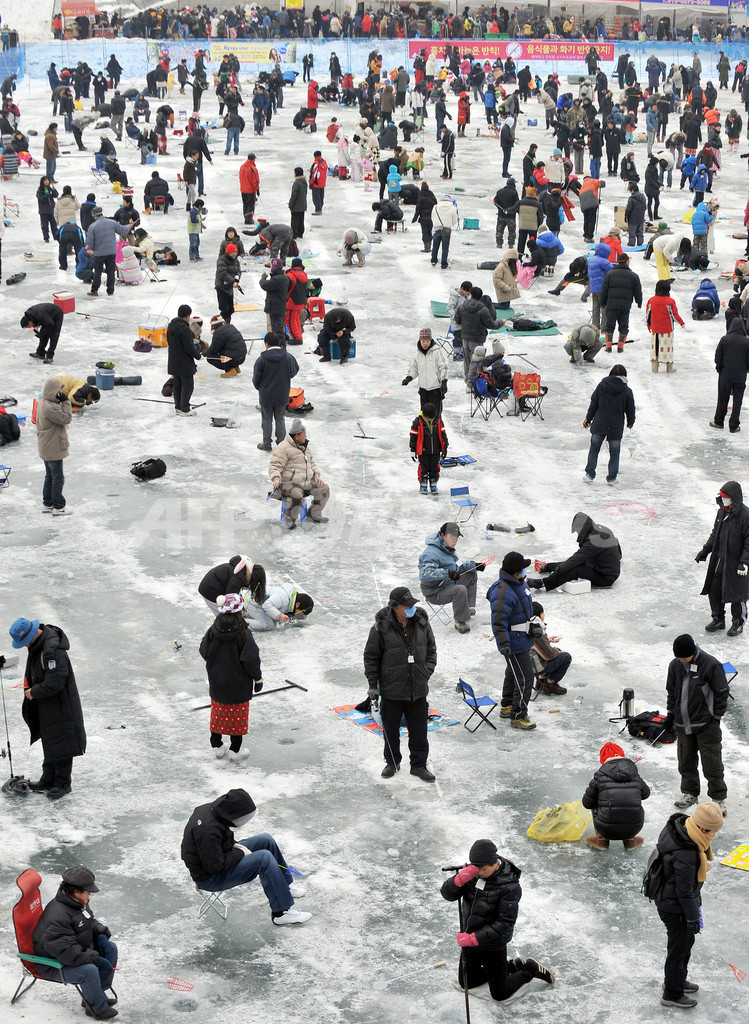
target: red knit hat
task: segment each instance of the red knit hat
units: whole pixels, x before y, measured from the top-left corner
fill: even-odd
[[[615,757],[624,757],[625,755],[623,750],[619,745],[609,741],[602,746],[600,750],[600,763],[604,764],[607,759]]]

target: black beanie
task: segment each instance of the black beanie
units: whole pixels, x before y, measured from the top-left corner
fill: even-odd
[[[498,859],[496,846],[491,840],[485,839],[481,839],[474,842],[469,853],[469,859],[470,863],[478,867],[496,864]]]
[[[674,656],[678,658],[687,657],[693,657],[696,653],[696,646],[693,637],[688,634],[681,634],[673,641],[673,650]]]

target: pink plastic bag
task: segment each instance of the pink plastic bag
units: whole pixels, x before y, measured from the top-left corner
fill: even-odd
[[[531,266],[519,266],[517,274],[517,284],[524,289],[528,289],[534,277],[534,268]]]

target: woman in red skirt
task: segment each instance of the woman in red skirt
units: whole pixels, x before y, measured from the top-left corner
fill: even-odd
[[[241,751],[242,737],[248,733],[249,703],[254,693],[259,692],[263,685],[260,657],[257,645],[244,618],[243,601],[239,594],[218,595],[217,601],[219,612],[214,622],[202,639],[199,650],[206,663],[211,701],[211,715],[210,719],[211,745],[217,758],[225,757],[227,749],[223,742],[224,734],[230,737],[229,760],[235,762],[249,757],[250,750]]]

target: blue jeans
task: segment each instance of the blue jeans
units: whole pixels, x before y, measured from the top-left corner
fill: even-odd
[[[56,169],[56,159],[47,159],[46,162],[46,175],[49,179],[53,183]]]
[[[592,157],[590,159],[590,176],[593,178],[600,178],[600,172],[601,162],[600,158]]]
[[[95,166],[97,170],[101,170],[105,167],[106,163],[106,154],[99,152],[95,154]]]
[[[235,156],[239,151],[239,143],[240,131],[238,126],[236,126],[227,128],[225,155],[229,155],[233,142]]]
[[[43,488],[43,504],[47,507],[61,509],[65,507],[66,501],[63,495],[64,478],[63,465],[63,459],[50,461],[44,460],[45,470],[45,478]]]
[[[614,480],[617,476],[619,467],[621,439],[607,438],[606,434],[592,434],[590,448],[585,472],[590,478],[595,478],[598,458],[604,439],[608,439],[609,453],[607,480]]]
[[[199,255],[200,236],[198,232],[188,234],[189,248],[189,259],[196,259]]]
[[[260,111],[254,111],[253,116],[254,131],[259,134],[263,134],[265,123],[265,119],[264,114]]]
[[[94,1014],[101,1014],[108,1007],[107,998],[104,991],[111,989],[114,976],[114,970],[118,961],[118,953],[117,946],[101,934],[96,942],[101,958],[97,964],[90,964],[74,967],[63,967],[63,974],[66,981],[80,987],[83,998]]]
[[[439,250],[441,245],[442,252],[441,257],[441,267],[446,269],[450,243],[450,233],[443,233],[442,228],[437,228],[434,232],[432,238],[431,262],[436,263]]]
[[[198,191],[199,195],[203,195],[205,191],[204,184],[204,177],[203,164],[201,159],[197,164],[196,170],[198,182]]]
[[[224,891],[249,882],[259,875],[266,896],[272,912],[282,912],[293,906],[294,901],[289,891],[289,885],[293,879],[291,873],[282,869],[279,865],[285,865],[285,858],[270,834],[263,833],[238,842],[253,852],[243,856],[242,860],[233,868],[202,880],[199,884],[200,890],[213,891]]]

